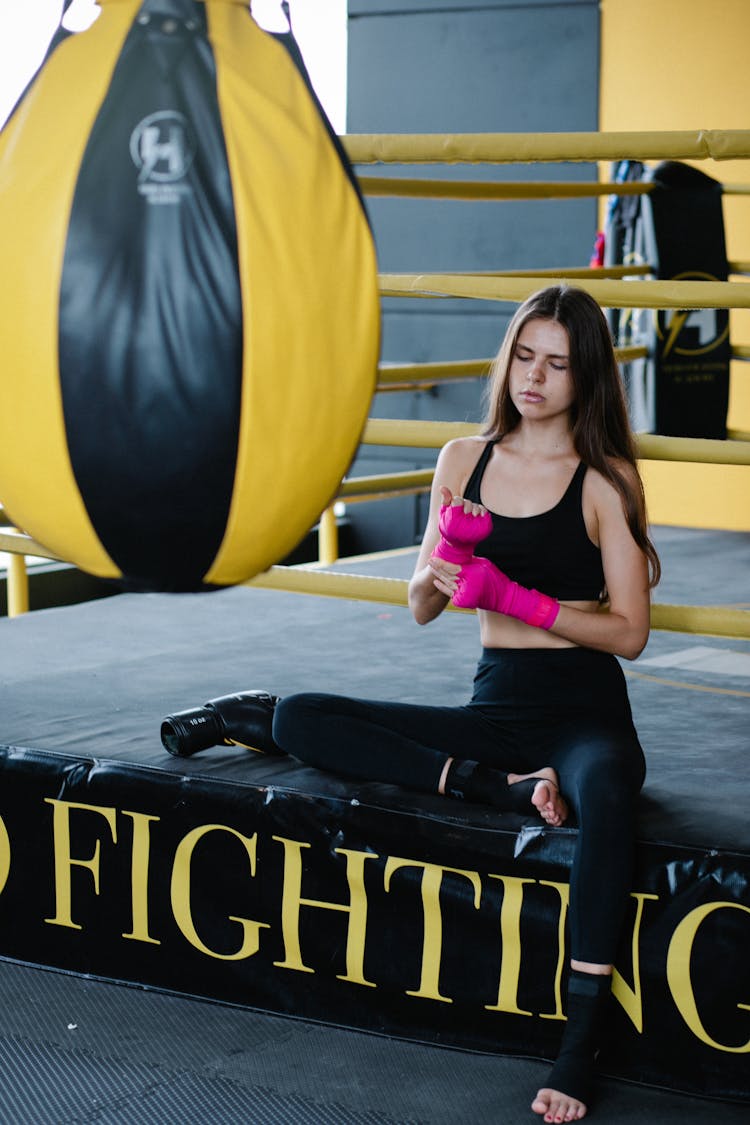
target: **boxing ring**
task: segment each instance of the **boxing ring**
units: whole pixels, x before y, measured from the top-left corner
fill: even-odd
[[[405,607],[406,581],[415,560],[414,549],[338,562],[332,508],[320,522],[321,564],[273,568],[242,586],[209,594],[123,594],[78,606],[29,613],[22,556],[52,556],[16,527],[0,528],[0,549],[18,557],[8,578],[12,619],[0,621],[0,663],[5,691],[0,747],[5,785],[0,815],[0,957],[438,1045],[540,1058],[553,1057],[562,1025],[567,881],[576,832],[375,784],[355,784],[291,762],[222,747],[185,760],[169,758],[158,741],[161,717],[231,690],[260,686],[281,695],[309,688],[428,702],[461,702],[467,697],[478,646],[472,614],[454,610],[433,630],[415,630]],[[739,791],[746,773],[750,648],[746,576],[749,533],[655,529],[666,576],[652,611],[653,638],[639,660],[626,668],[636,722],[650,765],[637,825],[637,864],[628,919],[615,971],[612,1027],[600,1059],[604,1074],[709,1097],[749,1101],[750,974],[745,953],[750,926],[750,832]],[[636,153],[643,158],[750,157],[750,134],[703,133],[492,138],[344,138],[353,162],[599,160]],[[750,308],[750,287],[741,282],[629,281],[579,269],[565,273],[610,308]],[[381,295],[518,302],[546,282],[551,270],[526,275],[382,275]],[[639,435],[640,457],[750,466],[750,442],[737,435],[725,441]],[[427,449],[478,428],[471,424],[369,420],[362,442]],[[346,479],[338,496],[346,502],[425,491],[431,472]],[[379,387],[481,375],[486,360],[381,368]]]

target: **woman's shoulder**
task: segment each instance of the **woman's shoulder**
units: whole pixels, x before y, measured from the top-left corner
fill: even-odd
[[[629,485],[639,488],[640,478],[637,468],[629,461],[622,457],[611,456],[606,458],[606,463],[609,470]],[[605,472],[589,464],[588,474],[606,484],[610,484],[610,479]]]
[[[480,458],[487,440],[479,435],[472,435],[451,440],[441,449],[436,466],[435,481],[439,484],[445,484],[455,494],[462,494]]]
[[[618,488],[611,476],[597,468],[588,465],[584,481],[584,487],[595,502],[601,504],[622,504],[622,493]],[[607,465],[613,475],[620,480],[626,490],[636,495],[642,491],[641,481],[637,468],[624,458],[608,457]]]
[[[440,453],[440,460],[452,464],[474,464],[487,444],[487,439],[481,435],[477,434],[453,439],[443,446]]]

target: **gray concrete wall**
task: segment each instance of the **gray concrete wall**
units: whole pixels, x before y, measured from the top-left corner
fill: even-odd
[[[595,0],[349,0],[348,95],[348,133],[534,132],[592,131],[598,128],[599,6]],[[597,212],[594,200],[469,202],[374,198],[368,201],[381,271],[500,270],[587,264],[596,230]],[[382,359],[397,362],[484,357],[494,354],[514,306],[489,302],[384,299]],[[480,380],[416,394],[380,394],[373,405],[372,416],[478,420],[482,415]],[[426,516],[425,500],[398,500],[351,507],[360,551],[407,544],[419,539]],[[369,166],[358,169],[361,173],[505,180],[592,180],[597,174],[591,164],[494,166]],[[360,453],[353,471],[356,475],[420,467],[434,463],[432,452],[409,454],[371,446]]]

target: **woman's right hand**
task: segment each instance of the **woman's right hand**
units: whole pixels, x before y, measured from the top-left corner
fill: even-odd
[[[445,445],[439,455],[433,478],[427,524],[413,574],[409,584],[409,606],[416,622],[424,626],[442,613],[456,588],[456,578],[461,566],[472,558],[475,544],[489,532],[488,516],[482,505],[465,500],[460,491],[470,476],[481,449],[481,442],[473,437],[453,439]]]

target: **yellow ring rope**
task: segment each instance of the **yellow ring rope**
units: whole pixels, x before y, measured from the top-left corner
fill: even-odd
[[[274,566],[270,570],[244,584],[251,587],[295,593],[337,597],[405,607],[408,603],[408,580],[385,578],[296,567]],[[750,639],[750,615],[746,611],[709,607],[661,605],[652,605],[651,616],[652,625],[655,629]],[[473,613],[473,610],[461,610],[449,604],[448,609],[453,612]]]
[[[382,364],[378,370],[378,387],[406,382],[417,383],[488,376],[493,361],[491,357],[482,359],[404,364]],[[648,348],[641,346],[616,347],[615,353],[619,362],[625,363],[648,356]],[[736,358],[750,358],[750,348],[746,348],[746,355]]]
[[[256,588],[282,590],[288,592],[340,597],[406,607],[408,582],[402,579],[392,579],[295,567],[275,566],[244,584]],[[750,639],[750,616],[746,611],[707,607],[664,605],[652,605],[651,620],[653,629]],[[0,550],[48,558],[56,558],[53,554],[29,537],[15,529],[0,531]],[[13,613],[23,612],[27,605],[22,603],[14,607]],[[448,606],[454,612],[473,612]]]
[[[557,199],[605,196],[609,195],[628,196],[649,194],[655,186],[651,181],[609,182],[573,182],[561,181],[504,182],[430,179],[399,177],[359,176],[358,181],[361,189],[367,197],[436,198],[459,200],[498,200]],[[727,184],[722,185],[723,194],[736,196],[750,194],[750,184]]]
[[[14,528],[0,529],[0,551],[21,555],[27,555],[59,561],[59,557],[37,542],[29,536]]]
[[[634,278],[652,274],[655,268],[649,263],[630,263],[605,267],[576,266],[505,270],[463,271],[447,271],[431,274],[426,276],[446,279],[461,278],[493,278],[497,279],[512,278],[555,279],[589,278],[593,280]],[[381,277],[400,279],[425,276],[416,274],[385,274]]]
[[[588,292],[604,307],[615,308],[687,309],[710,308],[750,308],[750,285],[742,282],[660,281],[631,281],[591,280],[584,278],[575,280],[577,285]],[[549,283],[549,275],[517,276],[475,276],[459,274],[381,274],[379,280],[381,295],[396,297],[453,297],[512,302],[522,301]]]
[[[649,182],[608,183],[581,182],[503,182],[452,180],[434,180],[400,177],[359,176],[358,181],[362,192],[369,197],[438,198],[458,200],[491,200],[556,199],[590,197],[609,195],[643,195],[653,190],[653,184]]]
[[[668,437],[646,434],[636,436],[638,456],[643,459],[717,464],[750,465],[750,442],[692,438]],[[448,441],[458,437],[475,436],[481,432],[480,424],[438,421],[370,419],[366,425],[362,439],[363,444],[439,449]]]
[[[724,160],[750,157],[750,130],[649,131],[607,132],[438,134],[349,134],[340,138],[349,158],[355,164],[392,163],[405,164],[438,163],[509,163],[618,161],[622,160],[707,159]]]

